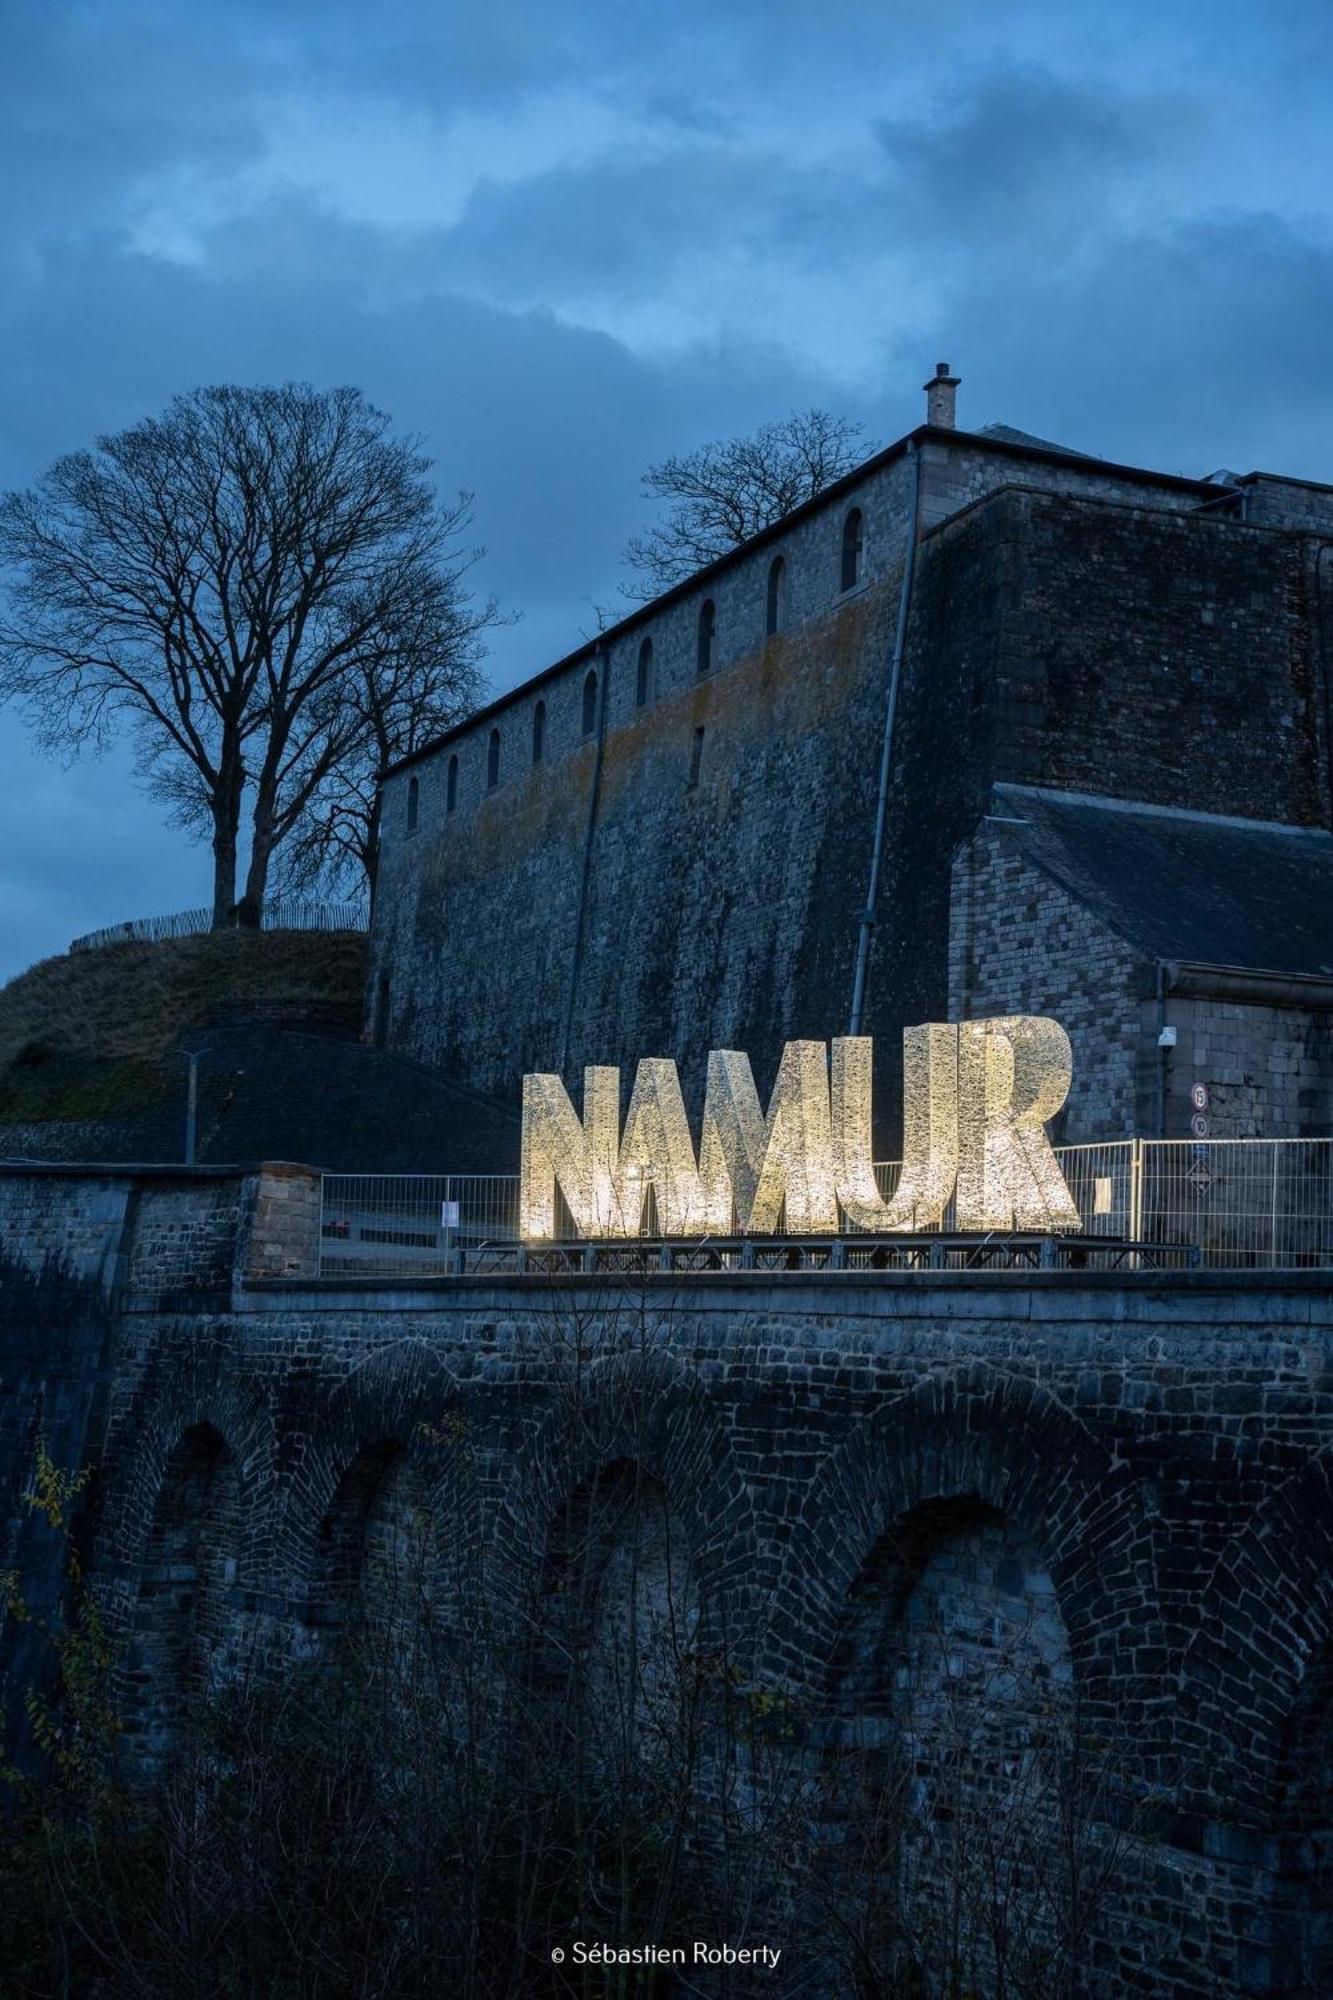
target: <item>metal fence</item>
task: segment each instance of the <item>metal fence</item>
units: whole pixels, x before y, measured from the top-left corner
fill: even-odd
[[[212,908],[203,907],[166,915],[129,920],[78,937],[68,946],[71,955],[128,942],[148,942],[205,934],[214,929]],[[337,903],[289,898],[265,902],[260,927],[264,930],[344,931],[365,932],[368,924],[367,906],[357,903]]]
[[[325,1175],[322,1183],[320,1276],[440,1275],[450,1271],[457,1251],[519,1242],[517,1176]]]
[[[1055,1149],[1088,1236],[1197,1252],[1205,1267],[1270,1269],[1333,1266],[1333,1139],[1200,1141],[1127,1139]],[[325,1276],[443,1275],[456,1266],[459,1250],[475,1265],[475,1252],[519,1243],[517,1176],[405,1175],[326,1175],[323,1181],[320,1272]],[[899,1164],[885,1161],[874,1168],[881,1192],[887,1199],[897,1184]],[[558,1198],[555,1242],[568,1244],[577,1238],[571,1219]],[[645,1206],[643,1236],[656,1236],[652,1202]],[[844,1221],[843,1233],[851,1243],[861,1233]],[[955,1231],[952,1212],[944,1217],[943,1234]]]

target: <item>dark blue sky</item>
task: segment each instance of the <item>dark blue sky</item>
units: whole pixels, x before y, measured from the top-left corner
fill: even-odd
[[[962,375],[961,422],[1005,421],[1108,456],[1194,473],[1261,466],[1333,480],[1333,16],[1326,1],[1178,0],[793,4],[793,0],[500,4],[137,4],[135,0],[7,0],[0,26],[0,486],[26,483],[53,455],[134,420],[199,381],[354,383],[429,443],[444,488],[473,487],[487,557],[476,577],[523,619],[496,637],[490,672],[503,688],[570,647],[617,598],[622,543],[645,519],[637,475],[655,457],[817,402],[857,417],[882,441],[919,421],[923,376],[946,356]],[[17,719],[0,714],[0,977],[100,923],[207,900],[208,853],[169,830],[117,755],[64,769],[35,755]]]

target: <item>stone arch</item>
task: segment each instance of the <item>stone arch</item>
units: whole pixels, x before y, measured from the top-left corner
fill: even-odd
[[[754,1611],[757,1541],[751,1497],[735,1463],[719,1416],[699,1382],[671,1357],[656,1352],[608,1356],[592,1365],[579,1392],[561,1391],[522,1451],[520,1465],[498,1510],[492,1584],[516,1621],[539,1592],[552,1536],[572,1496],[589,1487],[610,1467],[623,1463],[637,1466],[661,1488],[683,1531],[700,1592],[702,1627],[710,1642],[748,1646]]]
[[[794,1530],[765,1646],[766,1678],[786,1683],[807,1716],[818,1777],[815,1830],[849,1950],[890,1990],[915,1991],[945,1972],[965,1991],[1071,1975],[1074,1889],[1102,1838],[1101,1817],[1136,1771],[1144,1745],[1130,1727],[1133,1710],[1114,1682],[1115,1653],[1127,1612],[1145,1624],[1139,1577],[1148,1531],[1133,1483],[1091,1432],[1047,1393],[984,1366],[928,1379],[856,1427],[819,1473]],[[1082,1705],[1100,1708],[1097,1728],[1084,1729]],[[1055,1871],[1067,1867],[1069,1896],[1062,1906]]]
[[[1308,1461],[1265,1500],[1221,1554],[1180,1657],[1186,1719],[1192,1719],[1196,1754],[1191,1780],[1208,1797],[1221,1797],[1229,1810],[1256,1830],[1272,1823],[1281,1787],[1279,1766],[1284,1738],[1302,1701],[1307,1671],[1333,1639],[1333,1453],[1322,1453]]]
[[[271,1579],[277,1451],[272,1413],[262,1387],[237,1375],[229,1352],[219,1343],[202,1338],[155,1352],[133,1399],[112,1432],[105,1458],[108,1470],[100,1505],[93,1564],[113,1621],[136,1585],[159,1495],[173,1454],[186,1433],[202,1425],[218,1433],[235,1465],[237,1588],[247,1594],[262,1589]]]
[[[219,1432],[208,1423],[197,1423],[184,1430],[164,1464],[138,1567],[136,1585],[128,1600],[122,1677],[124,1741],[132,1763],[145,1773],[157,1769],[177,1747],[192,1704],[225,1684],[231,1635],[230,1602],[236,1571],[238,1481],[236,1460]]]
[[[480,1547],[478,1492],[458,1403],[458,1383],[452,1372],[424,1342],[405,1339],[381,1349],[323,1396],[306,1432],[293,1443],[293,1467],[284,1507],[283,1568],[291,1580],[299,1651],[319,1653],[333,1635],[355,1621],[364,1629],[406,1615],[409,1592],[417,1611],[447,1619],[449,1604],[464,1585],[451,1566]]]
[[[1058,1592],[1074,1661],[1091,1693],[1106,1693],[1117,1604],[1130,1603],[1141,1625],[1145,1609],[1134,1568],[1149,1539],[1135,1482],[1091,1431],[1046,1391],[982,1365],[958,1373],[932,1376],[860,1424],[820,1469],[793,1530],[766,1637],[765,1663],[783,1681],[812,1690],[822,1686],[834,1633],[857,1576],[886,1531],[927,1503],[970,1497],[1017,1523],[1041,1552]]]
[[[124,1643],[119,1685],[128,1759],[150,1776],[175,1749],[191,1700],[246,1676],[260,1659],[261,1641],[257,1611],[269,1573],[276,1453],[271,1414],[261,1389],[237,1379],[225,1347],[205,1338],[180,1349],[159,1347],[109,1444],[90,1571],[109,1630]]]
[[[635,1775],[672,1764],[676,1780],[694,1739],[705,1690],[699,1646],[700,1593],[689,1541],[664,1485],[635,1460],[612,1460],[570,1494],[553,1525],[546,1552],[545,1592],[534,1664],[538,1682],[559,1696],[553,1712],[574,1739],[580,1731],[603,1769],[634,1785]]]
[[[1274,2000],[1298,2000],[1301,1995],[1333,1992],[1333,1637],[1328,1637],[1308,1661],[1279,1746],[1274,1816],[1275,1878],[1272,1917],[1273,1958],[1270,1992]]]

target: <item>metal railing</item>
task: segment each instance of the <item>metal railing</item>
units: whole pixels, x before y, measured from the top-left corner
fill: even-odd
[[[1197,1262],[1212,1268],[1279,1269],[1333,1267],[1333,1138],[1302,1140],[1119,1140],[1056,1148],[1056,1154],[1083,1221],[1082,1239],[1101,1238],[1180,1254],[1152,1262]],[[460,1250],[468,1268],[477,1268],[477,1252],[519,1244],[518,1178],[511,1175],[329,1175],[323,1176],[320,1276],[441,1276],[457,1266]],[[556,1246],[579,1240],[562,1201],[557,1199]],[[875,1164],[876,1182],[887,1199],[901,1171],[895,1161]],[[642,1238],[659,1240],[652,1201],[645,1204]],[[844,1217],[840,1233],[852,1246],[861,1232]],[[956,1221],[950,1206],[940,1235],[956,1235]]]
[[[78,937],[68,946],[71,955],[127,942],[148,942],[206,934],[214,928],[212,908],[203,907],[170,914],[129,920]],[[341,931],[364,932],[368,926],[368,907],[359,903],[336,903],[289,898],[265,901],[259,928],[265,930]],[[231,928],[241,928],[234,920]]]

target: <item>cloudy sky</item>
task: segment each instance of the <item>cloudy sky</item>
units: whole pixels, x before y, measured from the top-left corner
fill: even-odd
[[[504,688],[576,643],[617,595],[624,538],[645,521],[637,476],[656,457],[817,402],[858,418],[882,442],[921,420],[923,377],[944,357],[962,374],[961,422],[1005,421],[1101,454],[1191,473],[1262,466],[1333,480],[1332,16],[1326,0],[1039,0],[830,0],[605,0],[463,0],[232,0],[215,8],[161,0],[7,0],[0,12],[0,487],[25,484],[56,454],[123,426],[201,381],[354,383],[429,443],[443,488],[471,487],[487,555],[477,580],[522,619],[496,637],[489,671]],[[208,854],[168,830],[116,755],[66,768],[36,756],[18,719],[0,716],[0,978],[100,923],[207,900]]]

